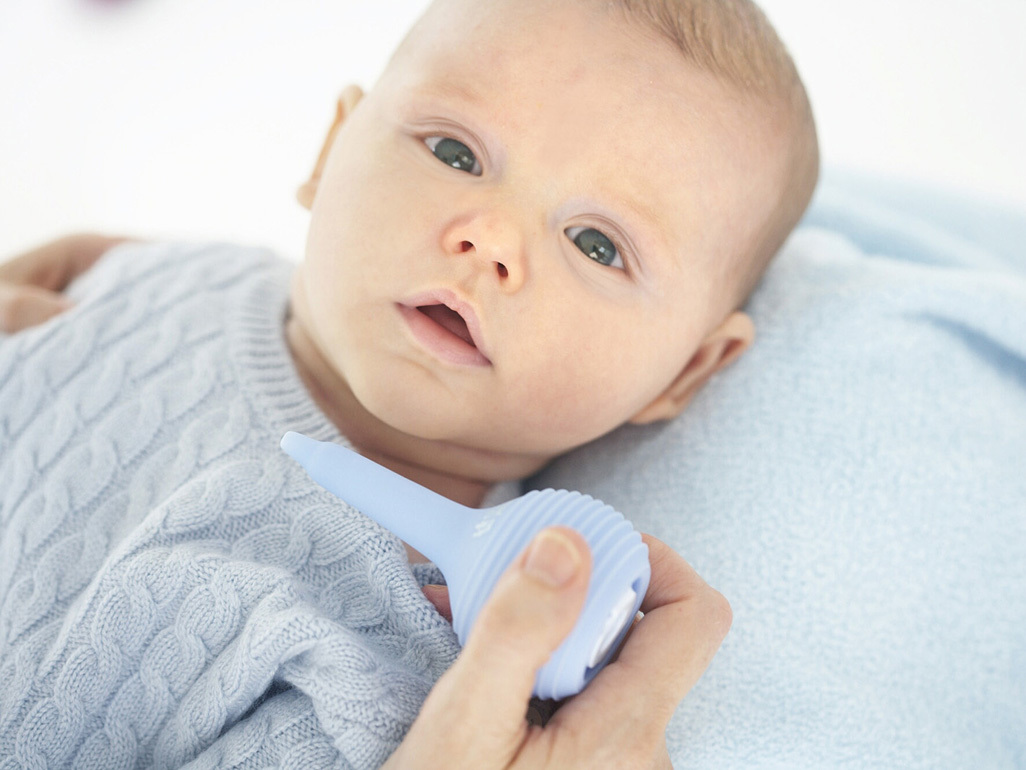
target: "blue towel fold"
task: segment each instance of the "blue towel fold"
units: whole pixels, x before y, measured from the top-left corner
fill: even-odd
[[[788,242],[748,305],[759,333],[755,348],[705,389],[681,419],[664,427],[627,427],[562,459],[533,481],[534,485],[580,488],[620,508],[641,528],[669,542],[732,602],[735,625],[709,671],[677,711],[668,735],[675,768],[781,767],[1026,768],[1026,245],[1026,217],[924,191],[837,177],[823,184],[804,223]]]

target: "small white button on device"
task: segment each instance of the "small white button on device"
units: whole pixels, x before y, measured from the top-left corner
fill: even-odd
[[[632,588],[628,588],[620,597],[607,617],[603,630],[593,649],[588,665],[591,668],[600,664],[621,631],[628,622],[633,619],[632,612],[638,595]]]

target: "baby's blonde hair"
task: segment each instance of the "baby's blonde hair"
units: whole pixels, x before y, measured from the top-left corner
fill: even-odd
[[[761,231],[753,253],[738,255],[727,268],[736,306],[743,304],[770,262],[807,208],[818,178],[819,168],[819,146],[813,115],[805,88],[789,53],[763,12],[750,0],[610,0],[629,19],[643,24],[674,44],[688,62],[712,75],[758,106],[763,106],[774,119],[783,120],[789,139],[786,180],[776,201],[772,201],[768,219]]]

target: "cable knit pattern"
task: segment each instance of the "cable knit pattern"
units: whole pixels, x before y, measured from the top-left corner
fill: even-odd
[[[452,630],[424,598],[398,540],[318,487],[277,446],[286,429],[345,443],[309,398],[291,363],[282,333],[291,265],[261,250],[222,245],[130,244],[113,249],[72,291],[78,307],[43,326],[0,340],[0,768],[261,767],[377,767],[402,739],[431,685],[459,651]]]

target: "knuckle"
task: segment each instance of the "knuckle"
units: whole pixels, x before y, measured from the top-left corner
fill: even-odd
[[[733,619],[733,612],[730,604],[726,597],[718,591],[710,588],[710,620],[712,625],[719,633],[721,639],[725,637],[731,628]]]
[[[486,637],[490,639],[503,639],[508,637],[510,631],[516,627],[515,614],[510,608],[503,606],[486,606],[481,611],[474,624],[474,630],[477,636]]]
[[[497,647],[508,648],[512,651],[516,650],[523,633],[525,624],[522,619],[522,613],[515,606],[511,606],[507,603],[492,603],[485,605],[475,621],[470,637],[470,641],[482,641],[493,649]]]

